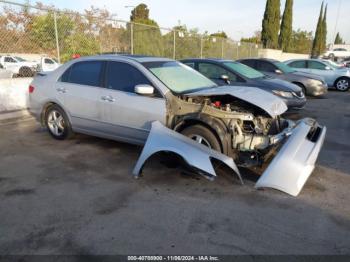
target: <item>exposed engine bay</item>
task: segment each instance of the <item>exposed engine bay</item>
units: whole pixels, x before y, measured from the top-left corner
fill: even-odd
[[[252,166],[261,165],[265,159],[264,157],[270,149],[288,135],[295,124],[291,121],[282,119],[280,116],[272,117],[258,107],[254,105],[228,95],[221,96],[195,97],[180,96],[178,100],[173,102],[177,104],[171,108],[176,109],[173,122],[178,123],[190,117],[192,119],[202,119],[204,114],[209,118],[215,118],[224,124],[227,132],[226,138],[229,145],[228,155],[235,159],[240,166]]]

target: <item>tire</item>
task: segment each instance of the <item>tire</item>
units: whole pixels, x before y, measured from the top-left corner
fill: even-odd
[[[293,83],[298,86],[302,89],[302,93],[303,92],[305,96],[307,96],[307,92],[305,86],[303,84],[299,83]]]
[[[335,56],[332,52],[329,56],[329,60],[330,58],[333,62],[335,58]]]
[[[58,106],[56,105],[51,105],[47,110],[45,114],[45,124],[48,130],[48,131],[52,137],[58,140],[62,140],[70,138],[73,134],[72,128],[68,118],[64,111]]]
[[[19,75],[22,77],[29,77],[33,76],[33,71],[28,67],[21,67],[19,71]]]
[[[186,128],[181,132],[184,136],[188,137],[212,149],[222,153],[222,149],[219,141],[213,132],[207,128],[201,125],[195,125]]]
[[[344,92],[349,90],[350,86],[350,79],[348,78],[343,77],[339,79],[335,82],[335,88],[339,91]]]

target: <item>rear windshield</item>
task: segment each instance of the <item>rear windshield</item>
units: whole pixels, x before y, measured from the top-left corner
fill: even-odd
[[[234,71],[241,75],[242,75],[247,78],[252,79],[261,78],[265,77],[265,75],[254,69],[243,64],[235,62],[225,62],[224,64]]]
[[[146,62],[142,64],[163,83],[171,90],[176,93],[188,93],[196,91],[203,89],[216,87],[216,84],[207,78],[190,67],[175,61],[163,61],[159,62]]]

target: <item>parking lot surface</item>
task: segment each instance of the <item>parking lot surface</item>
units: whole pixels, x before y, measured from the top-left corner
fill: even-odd
[[[349,194],[350,176],[350,93],[331,92],[323,99],[310,99],[306,108],[298,114],[289,115],[293,118],[312,117],[328,127],[328,134],[316,168],[297,199],[275,190],[254,190],[254,179],[246,177],[244,186],[240,185],[235,177],[223,174],[213,183],[199,176],[186,174],[182,168],[167,168],[157,156],[147,162],[142,179],[134,180],[130,174],[142,148],[122,143],[81,135],[67,141],[56,141],[30,117],[0,121],[0,254],[181,254],[350,254],[350,198]]]

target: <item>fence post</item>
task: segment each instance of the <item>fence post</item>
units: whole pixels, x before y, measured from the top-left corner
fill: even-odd
[[[57,20],[57,14],[55,10],[54,12],[54,19],[55,35],[56,41],[57,57],[58,63],[61,63],[60,57],[60,53],[59,42],[58,35]]]
[[[176,30],[174,30],[173,35],[173,58],[175,61],[176,57]]]
[[[201,35],[200,40],[200,57],[202,60],[203,56],[203,38]]]
[[[222,38],[222,43],[221,50],[222,48],[221,53],[221,57],[223,60],[224,56],[224,38]]]
[[[130,41],[131,47],[130,46],[131,51],[131,55],[135,54],[134,53],[134,41],[133,36],[134,38],[133,27],[133,23],[130,23],[130,39],[131,43]]]

